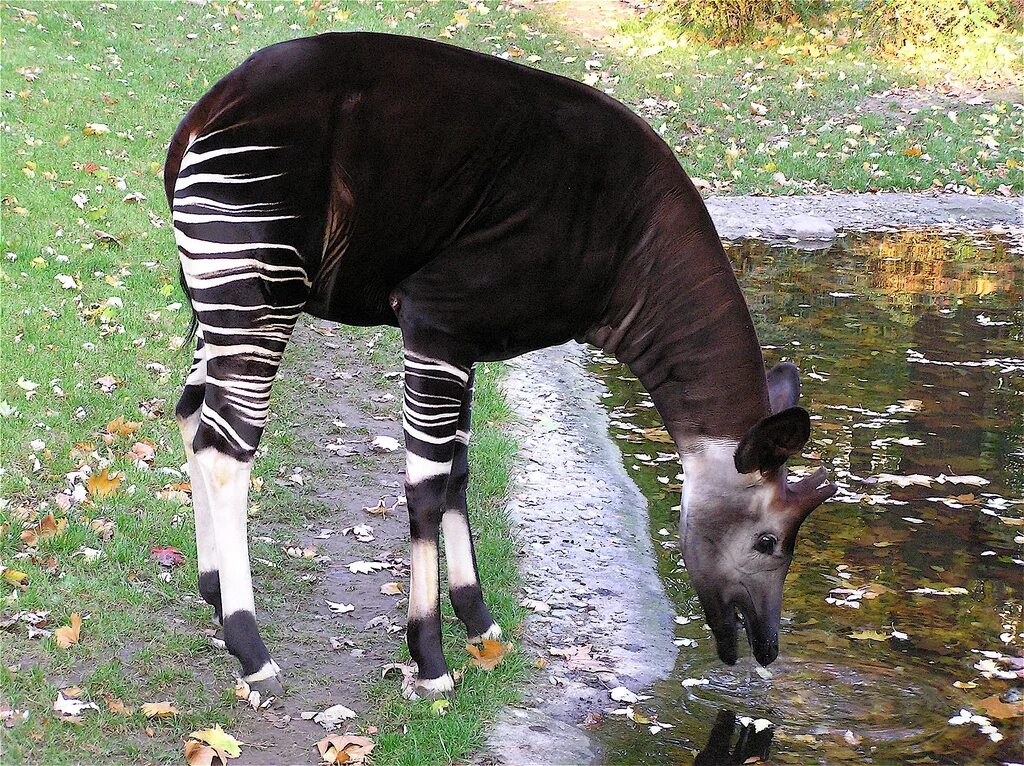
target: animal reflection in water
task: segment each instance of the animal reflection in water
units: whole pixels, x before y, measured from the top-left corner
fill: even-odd
[[[737,764],[764,762],[768,760],[774,731],[774,727],[766,723],[763,719],[755,721],[744,717],[737,717],[735,713],[726,709],[720,709],[705,746],[697,755],[694,762],[695,766],[730,766]],[[733,736],[738,728],[739,735],[734,745]]]

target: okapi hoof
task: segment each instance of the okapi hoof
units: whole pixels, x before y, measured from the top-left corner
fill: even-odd
[[[419,697],[431,700],[441,699],[454,693],[454,682],[452,677],[448,672],[444,675],[434,679],[417,679],[413,687],[413,689]]]
[[[222,626],[218,626],[216,629],[210,628],[203,631],[209,642],[214,648],[221,650],[226,650],[226,644],[224,638],[224,631]]]
[[[280,675],[273,675],[264,679],[248,682],[250,690],[259,692],[261,698],[264,702],[271,697],[280,698],[285,695],[285,690]]]
[[[492,623],[489,628],[480,635],[472,636],[467,639],[467,643],[480,643],[485,640],[499,640],[502,635],[502,628],[496,623]]]

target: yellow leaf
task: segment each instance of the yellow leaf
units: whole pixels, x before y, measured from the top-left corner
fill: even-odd
[[[134,711],[130,708],[125,706],[122,700],[108,693],[105,693],[101,695],[109,711],[115,714],[128,716],[132,715]]]
[[[78,643],[80,638],[81,624],[82,620],[78,613],[73,613],[70,619],[70,625],[57,628],[54,632],[54,637],[57,644],[60,648],[66,649],[73,645]]]
[[[317,742],[317,747],[321,757],[325,763],[332,764],[355,763],[363,763],[366,756],[370,754],[375,747],[375,743],[368,738],[356,735],[344,734],[342,735],[331,735]]]
[[[924,153],[920,145],[915,145],[903,151],[904,156],[913,158],[919,157]]]
[[[8,568],[3,568],[3,579],[12,585],[17,586],[27,585],[28,577],[26,573]]]
[[[212,729],[192,732],[189,736],[200,741],[205,742],[215,749],[220,750],[227,754],[229,758],[237,758],[240,754],[240,745],[242,744],[231,735],[223,731],[219,724]]]
[[[222,765],[226,765],[226,760],[223,754],[211,747],[203,744],[194,740],[188,740],[184,746],[184,755],[189,766],[211,766],[214,758],[218,758]],[[148,728],[146,733],[149,734]]]
[[[466,648],[473,658],[471,661],[474,665],[486,671],[491,671],[500,663],[511,647],[511,644],[505,644],[499,641],[488,639],[484,639],[480,648],[473,644],[467,644]]]
[[[141,706],[140,711],[146,718],[162,718],[175,716],[178,712],[174,706],[169,703],[163,702],[158,703],[146,703]]]
[[[88,123],[83,130],[84,135],[102,135],[110,133],[110,128],[106,124],[98,123]]]
[[[445,699],[438,699],[431,703],[431,711],[442,718],[445,714],[446,715],[451,704],[449,700]]]
[[[888,640],[891,636],[891,634],[886,634],[875,631],[862,631],[849,634],[849,637],[856,640],[861,640],[884,641]]]
[[[99,474],[90,476],[87,482],[87,490],[91,496],[107,496],[116,492],[118,487],[123,478],[117,473],[110,475],[107,469],[103,469]]]

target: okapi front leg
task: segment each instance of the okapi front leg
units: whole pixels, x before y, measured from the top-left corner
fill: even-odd
[[[451,471],[442,522],[450,597],[456,615],[465,626],[470,641],[500,638],[502,629],[494,621],[483,598],[467,506],[467,493],[469,473],[468,446],[471,433],[471,415],[475,370],[472,369],[461,406]]]
[[[408,628],[408,642],[411,656],[418,666],[417,690],[429,696],[453,691],[454,685],[443,654],[439,605],[439,530],[445,505],[447,487],[452,466],[460,410],[469,377],[469,369],[408,351],[405,360],[405,394],[403,417],[407,456],[406,491],[411,533],[411,577]]]

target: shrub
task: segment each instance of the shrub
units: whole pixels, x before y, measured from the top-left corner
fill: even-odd
[[[871,0],[868,16],[883,37],[898,45],[909,43],[913,45],[953,48],[960,39],[974,37],[1000,27],[1012,28],[1020,24],[1022,0]]]
[[[688,20],[699,27],[712,38],[725,42],[738,42],[748,38],[774,22],[780,21],[792,14],[794,9],[791,0],[677,0],[676,4]]]

